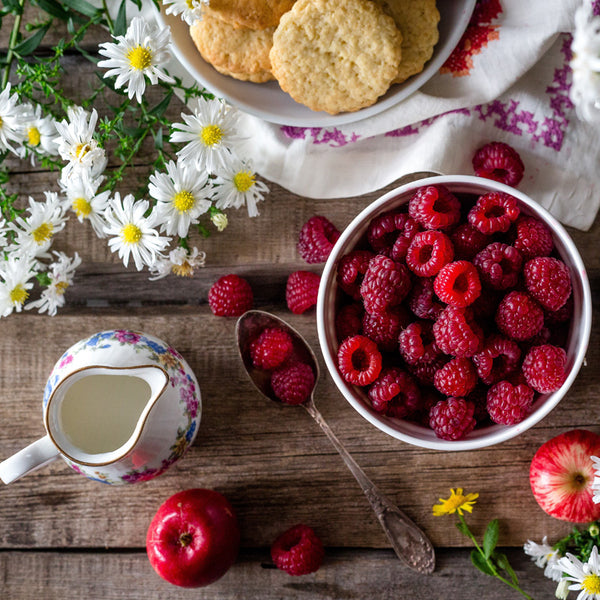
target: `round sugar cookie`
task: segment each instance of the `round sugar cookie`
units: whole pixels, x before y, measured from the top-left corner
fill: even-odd
[[[382,7],[370,0],[297,0],[292,9],[283,15],[273,37],[273,46],[270,53],[271,69],[282,89],[295,100],[315,111],[324,111],[331,114],[355,111],[372,104],[387,91],[392,80],[396,77],[401,57],[402,36],[391,17],[384,14]]]
[[[211,14],[218,17],[236,27],[244,27],[252,29],[264,29],[277,26],[282,15],[291,9],[296,0],[210,0],[207,7],[203,7],[204,14]]]

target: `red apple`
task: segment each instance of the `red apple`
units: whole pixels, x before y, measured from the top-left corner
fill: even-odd
[[[223,495],[213,490],[196,488],[183,491],[175,494],[169,498],[160,506],[149,527],[146,540],[147,553],[151,564],[157,573],[170,583],[183,587],[201,587],[212,583],[224,575],[236,559],[240,542],[240,532],[236,516],[231,505]]]
[[[574,523],[587,523],[600,518],[600,504],[593,503],[593,492],[591,488],[595,474],[591,455],[600,456],[600,436],[590,431],[575,429],[556,436],[542,445],[535,454],[530,467],[530,483],[535,499],[544,511],[555,518]]]

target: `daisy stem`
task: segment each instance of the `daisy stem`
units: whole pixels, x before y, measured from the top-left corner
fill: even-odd
[[[114,30],[114,24],[111,17],[110,16],[106,1],[107,0],[102,0],[102,4],[109,29],[111,36]]]
[[[8,82],[14,56],[14,47],[16,47],[21,23],[25,0],[18,0],[18,10],[16,14],[9,40],[9,45],[6,57],[6,63],[3,74],[1,87],[4,89]]]

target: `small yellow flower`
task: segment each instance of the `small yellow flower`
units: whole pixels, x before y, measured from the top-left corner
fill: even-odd
[[[478,493],[471,493],[464,496],[462,487],[455,490],[451,488],[451,496],[446,501],[442,498],[439,499],[441,504],[433,506],[433,516],[440,516],[448,514],[453,514],[457,511],[459,515],[462,515],[464,510],[471,513],[474,504],[479,495]]]

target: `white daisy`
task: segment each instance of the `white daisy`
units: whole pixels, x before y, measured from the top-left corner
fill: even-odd
[[[32,278],[35,274],[35,262],[31,257],[17,254],[16,253],[8,256],[7,260],[0,262],[0,315],[6,317],[14,311],[20,312],[29,295],[29,291],[33,286]]]
[[[177,152],[177,156],[182,160],[195,164],[197,169],[214,172],[228,163],[237,143],[244,139],[235,132],[239,124],[239,113],[233,108],[218,100],[207,100],[199,97],[192,106],[192,115],[182,113],[182,117],[186,124],[176,123],[172,126],[174,130],[170,137],[170,141],[175,143],[187,142],[185,146]]]
[[[24,105],[23,128],[25,144],[20,149],[19,154],[22,158],[26,155],[27,147],[35,149],[38,154],[45,155],[54,155],[58,154],[57,141],[57,132],[54,120],[50,115],[42,116],[41,107],[39,104],[34,107],[30,104]],[[34,164],[35,154],[32,152],[31,157],[32,164]]]
[[[99,177],[106,167],[107,161],[104,150],[93,137],[98,117],[96,109],[89,113],[79,106],[68,108],[68,119],[55,124],[59,135],[57,140],[59,155],[69,163],[63,169],[61,177],[64,181],[72,176],[77,176],[78,171],[87,170],[92,178]]]
[[[2,217],[0,217],[0,249],[7,245],[8,241],[7,240],[7,235],[6,235],[10,230],[10,229],[7,225],[6,220]]]
[[[99,53],[109,59],[98,62],[98,66],[110,69],[103,76],[108,77],[116,76],[115,88],[119,89],[127,84],[126,90],[130,99],[135,95],[140,103],[146,86],[146,75],[152,84],[156,84],[160,79],[169,83],[175,83],[174,79],[163,70],[163,66],[170,57],[168,46],[170,42],[170,29],[166,28],[161,30],[155,25],[149,23],[142,17],[135,17],[131,22],[125,35],[116,37],[117,43],[108,42],[100,44]]]
[[[149,217],[144,216],[149,207],[149,202],[145,200],[135,201],[132,194],[126,195],[122,202],[118,191],[110,201],[105,213],[106,226],[105,231],[106,236],[112,236],[108,243],[112,252],[117,252],[127,268],[130,255],[132,256],[137,270],[141,270],[144,266],[152,267],[161,253],[167,246],[171,239],[159,235],[158,231],[154,228],[156,223],[156,211],[152,211]]]
[[[28,215],[24,218],[20,216],[15,218],[8,226],[15,234],[14,245],[8,249],[13,250],[16,245],[22,252],[31,254],[31,256],[47,258],[50,256],[47,252],[53,241],[54,235],[63,229],[67,218],[62,204],[56,192],[44,192],[46,198],[45,202],[36,202],[33,198],[29,197]]]
[[[166,14],[181,15],[181,17],[190,27],[197,20],[202,18],[202,5],[209,5],[209,0],[163,0],[163,4],[169,6],[166,10]]]
[[[268,193],[269,189],[263,182],[257,180],[249,162],[245,162],[235,159],[215,178],[215,189],[216,207],[222,210],[232,207],[239,208],[245,204],[250,217],[258,216],[257,202],[261,201],[265,198],[263,194]]]
[[[11,96],[11,85],[9,82],[0,94],[0,151],[8,150],[14,153],[18,153],[13,144],[21,145],[24,137],[23,122],[24,107],[18,104],[18,97],[16,93]]]
[[[578,115],[584,120],[592,122],[600,122],[600,16],[594,16],[590,2],[585,2],[575,11],[575,26],[571,48],[573,52],[573,57],[570,63],[573,73],[572,84],[570,90],[570,97],[576,107]]]
[[[224,231],[228,224],[228,218],[226,214],[221,212],[215,212],[211,217],[212,222],[219,232]]]
[[[558,561],[557,566],[562,572],[567,573],[566,580],[573,583],[567,588],[572,591],[580,591],[577,600],[600,600],[600,560],[596,546],[594,546],[588,561],[584,564],[576,557],[569,553]]]
[[[565,579],[561,579],[557,586],[555,593],[555,597],[561,600],[566,600],[568,596],[569,592],[569,582]]]
[[[208,173],[184,167],[181,161],[176,164],[171,160],[167,165],[167,173],[156,172],[150,176],[148,188],[150,195],[158,201],[155,209],[157,213],[157,219],[161,225],[161,230],[169,235],[187,236],[190,225],[198,222],[198,217],[209,210],[211,203],[210,198],[213,193],[212,187],[208,184]]]
[[[547,536],[544,536],[541,544],[528,540],[524,546],[524,553],[531,556],[537,566],[544,569],[544,575],[554,581],[559,582],[562,576],[562,572],[556,568],[557,563],[560,556],[557,551],[548,544]]]
[[[182,247],[177,247],[169,252],[168,257],[160,258],[157,260],[151,270],[153,275],[149,280],[155,280],[163,278],[172,273],[181,277],[192,277],[194,273],[195,268],[204,266],[205,262],[206,254],[200,251],[195,247],[190,251]]]
[[[66,197],[68,207],[74,211],[79,221],[82,223],[87,220],[90,224],[97,235],[102,238],[106,236],[104,230],[105,224],[103,214],[108,204],[110,195],[110,191],[105,191],[97,194],[98,187],[99,187],[103,178],[92,178],[88,171],[82,171],[75,176],[60,181],[61,188]]]
[[[39,299],[29,303],[24,308],[28,310],[34,308],[38,308],[39,313],[47,312],[49,316],[54,316],[59,308],[65,305],[65,300],[64,295],[67,288],[72,285],[75,271],[81,263],[81,259],[76,251],[72,258],[61,252],[54,252],[56,257],[56,261],[50,264],[48,269],[49,285],[43,290]]]

